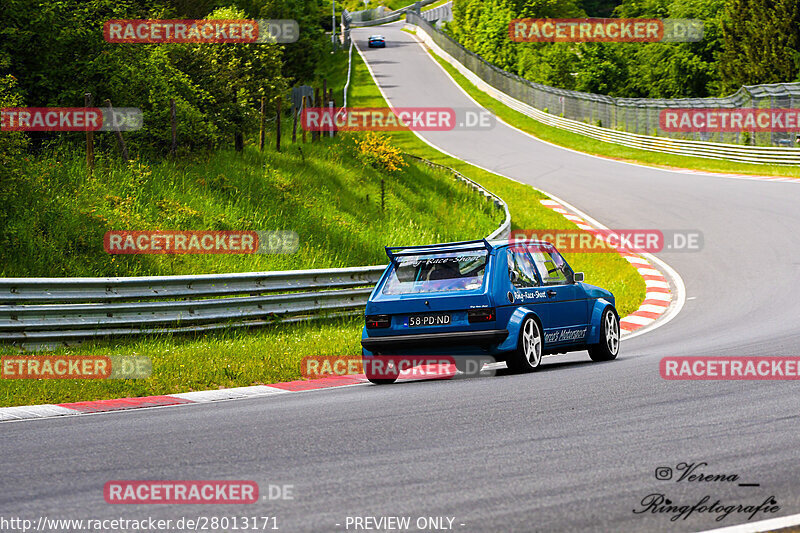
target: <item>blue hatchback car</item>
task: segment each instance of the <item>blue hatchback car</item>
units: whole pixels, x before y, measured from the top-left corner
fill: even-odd
[[[373,35],[368,37],[368,47],[371,48],[377,48],[375,47],[385,48],[386,44],[384,36],[380,35]]]
[[[370,382],[382,384],[395,382],[391,377],[370,374],[372,358],[383,356],[452,355],[458,369],[465,356],[489,356],[499,361],[505,361],[513,372],[530,372],[540,366],[543,355],[587,349],[593,361],[613,360],[619,352],[620,330],[614,296],[607,290],[583,283],[583,273],[575,273],[551,243],[540,241],[519,242],[479,240],[426,246],[386,248],[390,262],[368,300],[362,339],[364,368]]]

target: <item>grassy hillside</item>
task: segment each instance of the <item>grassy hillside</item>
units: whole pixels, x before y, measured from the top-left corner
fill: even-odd
[[[286,146],[281,154],[270,148],[263,153],[250,146],[242,155],[228,149],[197,160],[151,164],[135,161],[128,165],[105,158],[88,180],[81,154],[71,153],[32,160],[23,174],[15,175],[0,195],[4,207],[0,235],[0,276],[117,276],[187,274],[336,267],[385,263],[384,246],[476,238],[489,234],[501,221],[500,213],[465,185],[414,162],[394,173],[380,172],[359,160],[359,151],[352,138],[342,137],[313,144]],[[109,230],[181,229],[186,230],[293,230],[300,235],[300,251],[291,255],[110,255],[103,250],[103,234]],[[381,211],[381,179],[385,188],[385,210]]]

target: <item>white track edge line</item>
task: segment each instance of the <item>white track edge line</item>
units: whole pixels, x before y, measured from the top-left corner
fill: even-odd
[[[203,401],[153,406],[135,407],[95,412],[83,412],[76,410],[72,413],[67,413],[45,417],[31,418],[0,421],[0,425],[9,423],[38,421],[42,420],[63,419],[71,418],[77,415],[83,416],[104,415],[113,415],[133,411],[140,411],[167,408],[206,405],[206,406],[225,402],[249,399],[257,399],[267,397],[281,397],[292,396],[299,393],[316,392],[359,386],[370,385],[367,381],[359,383],[353,383],[345,385],[339,385],[295,391],[285,390],[289,395],[270,392],[267,393],[237,398],[227,398],[211,401]],[[172,397],[174,395],[164,395]]]
[[[758,522],[739,524],[711,530],[705,530],[699,533],[759,533],[781,529],[793,526],[800,524],[800,514],[795,514],[782,517],[758,521]]]

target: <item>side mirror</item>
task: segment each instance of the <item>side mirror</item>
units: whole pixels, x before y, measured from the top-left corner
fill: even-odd
[[[513,284],[517,282],[519,278],[518,279],[518,274],[514,271],[509,271],[509,278],[511,283]]]
[[[575,272],[573,276],[573,281],[576,283],[585,281],[584,280],[584,273],[582,272]]]

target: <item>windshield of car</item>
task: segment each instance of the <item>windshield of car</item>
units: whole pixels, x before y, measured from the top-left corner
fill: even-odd
[[[388,294],[401,294],[466,290],[473,290],[482,288],[488,253],[484,250],[427,254],[408,256],[401,256],[396,259],[391,273],[384,286],[383,293]]]

